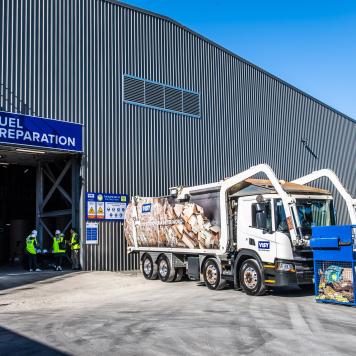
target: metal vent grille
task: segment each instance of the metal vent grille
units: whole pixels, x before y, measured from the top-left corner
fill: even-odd
[[[166,109],[178,112],[183,112],[182,103],[182,90],[174,89],[175,88],[166,87],[165,90],[165,107]]]
[[[132,75],[123,75],[123,94],[124,102],[162,110],[200,118],[200,97],[198,93],[179,88],[177,88],[163,84],[131,76]]]
[[[146,82],[145,85],[145,103],[148,105],[156,107],[164,107],[164,88],[162,85],[155,83],[150,82]]]
[[[124,100],[127,101],[143,104],[145,103],[144,96],[145,98],[145,89],[144,82],[141,80],[134,78],[126,76],[124,78]]]
[[[184,92],[183,90],[183,112],[193,115],[199,116],[200,114],[200,108],[199,97],[197,94],[189,92]]]

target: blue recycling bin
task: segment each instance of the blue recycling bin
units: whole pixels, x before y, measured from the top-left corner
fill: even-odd
[[[317,302],[333,303],[356,306],[356,272],[355,268],[356,262],[356,225],[344,225],[338,226],[312,227],[312,238],[310,242],[311,247],[313,250],[314,264],[315,297]]]

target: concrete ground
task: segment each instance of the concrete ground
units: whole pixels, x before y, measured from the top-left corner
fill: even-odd
[[[314,297],[299,290],[278,291],[262,297],[251,297],[232,289],[213,292],[196,282],[163,283],[159,281],[147,281],[138,273],[87,272],[67,273],[56,272],[22,273],[11,276],[7,273],[0,273],[0,355],[14,354],[19,355],[35,354],[42,355],[100,355],[104,354],[127,355],[213,355],[221,354],[258,355],[356,355],[356,309],[343,306],[315,303]]]

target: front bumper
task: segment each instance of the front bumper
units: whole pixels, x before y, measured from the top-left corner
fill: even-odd
[[[274,286],[278,287],[310,284],[314,284],[314,273],[312,269],[297,270],[293,272],[281,271],[276,270],[272,268],[264,268],[264,281],[267,286]]]

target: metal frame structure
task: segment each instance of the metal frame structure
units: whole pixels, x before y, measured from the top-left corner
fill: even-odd
[[[184,188],[179,194],[183,197],[185,195],[195,191],[205,190],[211,188],[219,188],[220,192],[221,220],[221,230],[220,253],[225,253],[228,240],[228,222],[226,210],[222,208],[227,206],[227,191],[237,184],[259,173],[264,173],[268,178],[283,202],[283,204],[286,214],[286,218],[292,222],[292,210],[295,205],[295,198],[290,197],[283,189],[276,175],[270,166],[266,164],[259,164],[239,173],[232,177],[220,182],[209,184],[194,187]],[[297,244],[297,235],[295,229],[291,229],[290,232],[293,243]]]
[[[307,184],[324,177],[329,179],[337,191],[338,191],[345,202],[347,207],[351,223],[351,224],[356,225],[356,199],[353,199],[351,195],[347,191],[336,174],[332,170],[328,169],[320,169],[322,170],[315,171],[309,174],[299,178],[291,182],[303,185]]]
[[[79,223],[79,210],[80,188],[79,171],[80,167],[77,156],[70,156],[66,162],[57,177],[54,172],[49,163],[38,163],[36,177],[36,228],[39,234],[39,242],[42,248],[43,244],[43,236],[45,230],[51,237],[52,233],[44,220],[46,218],[54,218],[66,216],[70,216],[68,221],[63,230],[64,234],[70,226],[77,226]],[[67,209],[48,211],[44,211],[49,201],[53,200],[54,191],[58,191],[67,203],[68,207]],[[61,185],[64,178],[70,174],[71,176],[71,190],[69,194]],[[49,180],[53,184],[45,196],[44,189],[45,179]],[[59,165],[56,161],[53,163]]]

